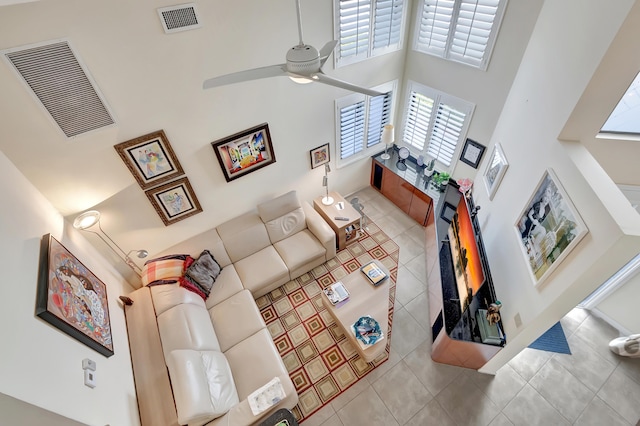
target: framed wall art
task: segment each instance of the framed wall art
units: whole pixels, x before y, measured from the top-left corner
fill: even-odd
[[[312,169],[320,166],[330,161],[330,153],[329,142],[323,145],[313,149],[310,151],[310,155],[311,165]]]
[[[467,138],[460,157],[461,161],[477,169],[481,159],[486,147],[472,140]]]
[[[494,145],[494,146],[488,163],[485,170],[483,177],[490,200],[492,200],[509,165],[507,161],[504,153],[500,144],[498,143]]]
[[[445,201],[442,208],[440,215],[440,217],[448,223],[451,223],[456,213],[456,207],[449,203]]]
[[[149,190],[144,191],[148,198],[165,225],[167,226],[203,211],[188,178],[184,177]]]
[[[115,145],[115,149],[143,190],[148,189],[175,178],[184,174],[183,170],[163,130],[160,130],[155,132]]]
[[[227,137],[211,143],[224,174],[226,181],[229,182],[261,168],[276,162],[275,154],[274,153],[269,128],[267,122]]]
[[[106,286],[70,252],[50,234],[42,236],[40,251],[36,303],[36,315],[42,319],[65,333],[107,357],[113,356],[114,352],[108,305]]]
[[[536,286],[546,280],[553,271],[567,256],[587,233],[588,230],[564,189],[561,185],[552,169],[547,169],[543,175],[532,195],[519,216],[515,225],[515,231],[519,241],[519,245],[527,263],[528,269]]]

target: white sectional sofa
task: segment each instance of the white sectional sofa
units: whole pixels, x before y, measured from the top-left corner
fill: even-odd
[[[134,303],[126,308],[127,325],[142,425],[175,424],[252,425],[282,407],[293,408],[299,399],[254,300],[334,257],[336,253],[335,235],[329,226],[307,202],[300,202],[294,191],[257,206],[257,210],[243,214],[212,229],[169,248],[158,255],[187,254],[196,257],[205,249],[210,251],[222,269],[206,299],[176,283],[142,287],[129,295]],[[254,416],[246,397],[275,377],[279,379],[287,396],[272,408]]]

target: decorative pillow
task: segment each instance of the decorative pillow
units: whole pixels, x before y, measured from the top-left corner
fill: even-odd
[[[191,256],[182,254],[183,255],[171,255],[149,260],[145,264],[142,271],[141,281],[143,286],[163,284],[169,284],[178,282],[183,275],[186,268],[186,261]]]
[[[199,293],[205,299],[209,296],[214,282],[221,272],[222,268],[211,254],[209,250],[204,250],[196,260],[189,266],[187,268],[184,275],[184,280],[181,280],[181,284],[186,288]]]

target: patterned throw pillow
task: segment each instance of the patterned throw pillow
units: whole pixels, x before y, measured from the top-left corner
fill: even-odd
[[[184,280],[181,280],[181,285],[186,288],[194,291],[199,294],[206,300],[210,293],[214,282],[221,272],[222,268],[208,250],[204,250],[196,260],[190,265],[187,268],[184,275]]]
[[[180,254],[178,255],[170,255],[152,259],[146,262],[143,268],[141,279],[143,286],[149,286],[163,284],[169,284],[179,282],[185,271],[187,260],[191,256],[184,254]]]

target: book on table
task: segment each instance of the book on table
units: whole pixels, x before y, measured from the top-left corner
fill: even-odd
[[[349,292],[341,281],[337,281],[324,289],[323,291],[331,303],[334,305],[344,301],[349,298]]]
[[[373,260],[360,268],[363,273],[364,273],[374,286],[381,284],[388,276]]]

